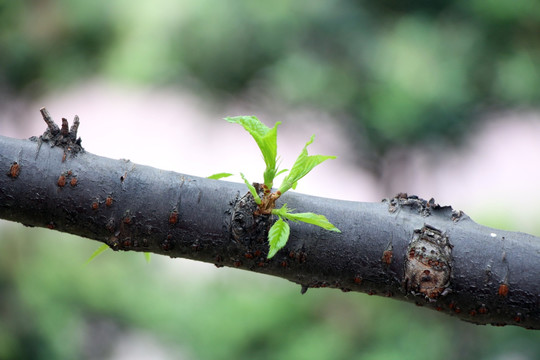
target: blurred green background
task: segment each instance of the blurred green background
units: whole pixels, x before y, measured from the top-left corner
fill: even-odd
[[[537,109],[540,98],[540,5],[537,0],[377,1],[147,1],[16,1],[0,0],[0,107],[15,99],[33,99],[94,77],[133,86],[181,86],[217,106],[238,97],[315,108],[339,118],[354,143],[362,150],[357,160],[375,176],[381,176],[381,160],[393,150],[412,146],[460,145],[486,112],[508,109]],[[85,267],[84,262],[97,247],[96,243],[49,231],[2,223],[0,229],[0,359],[234,359],[429,359],[540,359],[540,334],[518,328],[479,327],[384,298],[326,290],[312,290],[300,297],[298,287],[278,279],[154,256],[150,264],[131,254],[104,254]],[[485,213],[480,222],[512,229],[513,225]]]

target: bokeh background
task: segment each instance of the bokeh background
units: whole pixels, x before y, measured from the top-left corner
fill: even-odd
[[[41,134],[45,128],[38,109],[46,105],[54,118],[81,116],[79,133],[88,152],[199,176],[222,172],[244,172],[251,181],[260,180],[263,167],[255,145],[242,130],[221,120],[224,116],[255,114],[268,125],[282,120],[278,144],[284,167],[289,166],[312,133],[318,135],[311,152],[339,156],[300,182],[298,192],[356,201],[377,201],[403,191],[455,206],[485,225],[540,235],[538,222],[540,129],[540,4],[535,0],[327,1],[311,0],[244,1],[176,0],[139,1],[107,0],[79,1],[57,0],[23,1],[0,0],[0,135],[23,138]],[[148,265],[141,254],[107,253],[84,265],[99,243],[44,229],[35,229],[0,221],[0,359],[441,359],[540,359],[540,333],[519,328],[475,326],[428,310],[380,297],[321,289],[300,296],[300,287],[280,279],[178,259],[154,256]]]

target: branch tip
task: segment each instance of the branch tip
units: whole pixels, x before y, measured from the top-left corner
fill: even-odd
[[[49,129],[53,135],[57,134],[59,132],[59,128],[58,127],[53,120],[49,113],[45,107],[40,108],[40,112]]]
[[[77,133],[80,123],[78,115],[75,115],[72,126],[71,127],[69,131],[70,136],[74,142],[77,137]]]
[[[67,136],[69,133],[68,122],[66,118],[62,118],[61,133],[63,136]]]

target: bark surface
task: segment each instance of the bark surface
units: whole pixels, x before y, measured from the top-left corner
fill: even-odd
[[[287,193],[278,200],[299,212],[311,211],[324,215],[343,232],[333,233],[305,223],[292,223],[289,243],[270,260],[266,258],[268,252],[267,233],[274,220],[270,215],[255,216],[256,205],[244,184],[206,179],[135,164],[128,160],[115,160],[87,153],[82,148],[74,132],[62,132],[56,140],[50,134],[29,140],[19,140],[0,136],[0,218],[21,223],[28,226],[44,227],[107,243],[114,250],[151,252],[172,257],[182,257],[277,276],[299,284],[303,293],[310,288],[329,287],[390,297],[434,309],[476,324],[513,325],[540,330],[540,238],[522,233],[497,230],[477,224],[462,212],[405,194],[377,203],[351,202]]]

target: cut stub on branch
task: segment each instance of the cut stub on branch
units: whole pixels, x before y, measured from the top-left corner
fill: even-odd
[[[449,242],[447,236],[439,230],[429,226],[425,225],[421,230],[415,230],[412,242],[408,248],[408,253],[405,265],[405,271],[404,286],[407,292],[417,295],[421,295],[430,300],[434,301],[442,295],[445,295],[450,292],[449,283],[451,272],[451,255],[452,247]]]
[[[40,111],[42,116],[47,125],[46,131],[38,138],[34,136],[29,139],[32,141],[38,142],[39,148],[41,147],[42,143],[46,143],[53,147],[57,146],[64,149],[64,154],[62,160],[63,162],[68,154],[71,156],[75,156],[80,152],[85,152],[80,142],[82,142],[81,137],[77,138],[77,133],[80,122],[79,118],[76,114],[70,129],[67,119],[63,118],[61,128],[56,124],[44,106]]]

